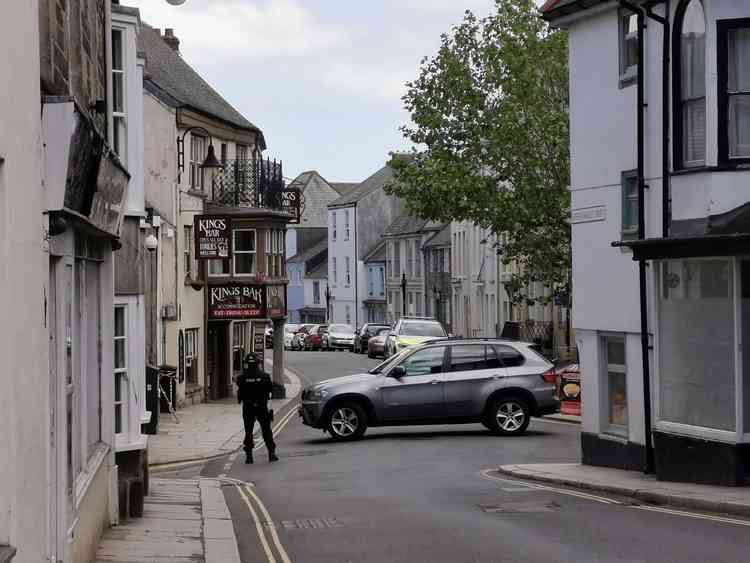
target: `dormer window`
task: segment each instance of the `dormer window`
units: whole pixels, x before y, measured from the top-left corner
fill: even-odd
[[[704,10],[700,0],[687,0],[680,5],[677,12],[676,61],[679,61],[675,83],[678,87],[675,122],[676,132],[676,139],[679,143],[678,168],[704,166],[706,154],[706,83],[705,46],[706,28]]]

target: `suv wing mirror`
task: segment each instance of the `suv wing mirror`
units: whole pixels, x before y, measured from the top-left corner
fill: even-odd
[[[388,374],[388,377],[391,377],[399,379],[405,376],[406,374],[406,370],[404,366],[400,365],[397,365],[399,366],[395,366]]]

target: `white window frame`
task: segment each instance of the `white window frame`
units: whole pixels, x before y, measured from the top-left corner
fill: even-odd
[[[114,427],[116,435],[126,434],[129,428],[128,411],[128,403],[127,398],[129,385],[128,368],[128,349],[129,345],[128,324],[129,320],[128,315],[128,306],[124,304],[117,304],[115,307],[115,320],[117,317],[117,311],[121,309],[123,317],[123,335],[118,336],[116,331],[117,327],[116,319],[113,327],[114,341],[114,354],[113,358],[114,374]],[[123,341],[124,365],[119,368],[116,366],[117,356],[116,350],[118,341]],[[117,406],[120,406],[120,432],[117,432]],[[119,380],[120,388],[120,401],[117,400],[118,382],[118,375],[120,376]]]
[[[257,230],[253,228],[237,228],[232,231],[233,243],[232,271],[235,276],[256,276],[258,271],[258,259],[257,261],[258,245]],[[238,273],[236,267],[236,257],[239,255],[247,255],[251,253],[254,257],[253,262],[253,271],[249,273]],[[237,250],[236,235],[239,232],[253,232],[253,250]]]
[[[198,191],[204,191],[205,187],[205,177],[203,170],[200,166],[204,161],[206,157],[208,145],[208,141],[207,137],[191,132],[190,135],[189,175],[189,188]]]
[[[629,438],[630,417],[629,408],[630,401],[628,385],[627,354],[628,350],[627,343],[627,335],[622,333],[600,332],[598,336],[600,367],[601,398],[602,402],[601,409],[602,433],[623,438]],[[610,397],[610,372],[623,374],[625,379],[625,391],[626,395],[625,402],[626,414],[628,423],[624,425],[609,423]],[[607,355],[607,343],[610,340],[622,341],[625,364],[610,364]]]
[[[112,148],[122,163],[127,167],[127,115],[128,111],[127,102],[127,75],[125,69],[127,64],[125,43],[127,39],[127,30],[124,28],[113,26],[111,31],[113,35],[111,39],[113,52],[115,48],[114,34],[118,34],[120,38],[119,44],[121,48],[120,59],[123,68],[115,68],[114,61],[116,60],[115,53],[112,54],[112,77],[113,109],[112,113],[113,121],[112,134]],[[122,107],[120,112],[114,106],[114,92],[116,92],[118,80],[121,84]]]
[[[349,221],[350,217],[350,213],[349,209],[345,209],[344,212],[345,219],[345,223],[344,240],[347,241],[350,239],[350,223]]]
[[[637,15],[631,12],[627,9],[623,8],[618,11],[618,41],[619,73],[620,87],[624,88],[633,84],[637,81],[638,63],[632,65],[626,66],[627,60],[627,45],[628,41],[637,40],[637,26],[635,32],[626,32],[624,18],[629,17],[636,18],[636,27],[637,25]]]

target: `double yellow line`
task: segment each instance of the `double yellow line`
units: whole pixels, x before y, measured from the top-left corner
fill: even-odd
[[[252,484],[233,482],[248,508],[255,523],[256,529],[267,559],[269,563],[292,563],[278,535],[275,524],[264,504],[256,493]],[[293,418],[297,411],[297,407],[295,403],[275,426],[273,430],[273,437],[277,436]],[[266,445],[262,442],[253,448],[255,452]]]

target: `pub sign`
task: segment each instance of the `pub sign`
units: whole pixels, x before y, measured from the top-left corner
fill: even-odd
[[[264,286],[231,283],[224,285],[208,287],[208,313],[209,319],[218,320],[236,320],[266,318],[266,290]]]
[[[302,204],[302,195],[300,190],[295,187],[284,187],[281,192],[282,210],[291,214],[293,218],[288,222],[292,224],[299,224],[301,220]]]
[[[195,215],[194,220],[195,252],[196,259],[229,259],[232,255],[232,249],[231,245],[232,239],[231,219],[227,216],[205,215]]]
[[[269,285],[267,289],[268,293],[268,302],[269,316],[272,318],[281,318],[286,316],[286,285]]]

